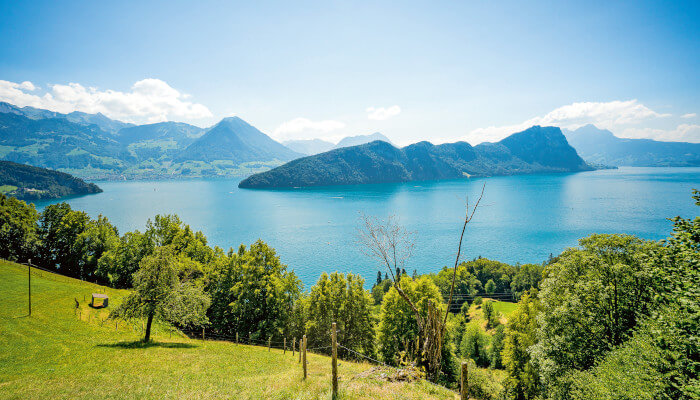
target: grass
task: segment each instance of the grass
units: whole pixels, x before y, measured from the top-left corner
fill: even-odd
[[[122,321],[105,320],[109,309],[92,309],[88,304],[92,292],[103,292],[110,296],[110,308],[118,304],[127,292],[95,285],[37,270],[32,270],[32,316],[27,315],[27,267],[0,260],[0,399],[70,399],[93,398],[130,399],[136,398],[245,399],[330,399],[330,358],[309,353],[308,380],[302,380],[302,370],[297,357],[279,350],[214,341],[192,340],[171,331],[166,325],[155,326],[154,343],[140,343],[141,324],[129,325]],[[368,364],[339,361],[340,399],[454,399],[456,394],[425,382],[410,383],[388,382],[374,375],[367,377],[357,375],[373,367]]]
[[[12,192],[18,188],[17,186],[7,185],[0,185],[0,194],[6,194]]]

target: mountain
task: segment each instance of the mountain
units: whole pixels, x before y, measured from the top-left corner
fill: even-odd
[[[102,130],[109,133],[115,133],[124,127],[135,126],[132,124],[111,119],[100,113],[94,114],[90,114],[76,111],[68,114],[64,114],[48,110],[35,108],[30,106],[20,107],[4,102],[0,102],[0,113],[10,113],[24,116],[31,119],[39,119],[58,118],[65,119],[71,122],[83,125],[96,125]]]
[[[268,136],[238,117],[233,117],[224,119],[187,147],[176,157],[176,161],[201,161],[210,162],[218,160],[225,160],[240,163],[259,161],[287,161],[301,156],[302,155],[275,141]]]
[[[0,193],[26,200],[65,197],[63,196],[95,193],[99,193],[103,191],[96,185],[62,172],[6,161],[0,161]]]
[[[397,182],[424,180],[455,179],[477,176],[505,175],[550,172],[571,172],[593,169],[583,161],[569,144],[559,128],[534,126],[522,132],[514,134],[497,143],[485,143],[474,147],[465,142],[434,145],[428,142],[421,142],[399,149],[384,141],[377,141],[357,146],[337,149],[324,153],[295,160],[266,172],[255,174],[240,182],[239,188],[264,188],[318,186]]]
[[[361,135],[346,137],[337,143],[334,148],[338,149],[339,148],[355,146],[363,144],[372,142],[378,140],[386,142],[391,144],[391,141],[385,136],[378,132],[367,135]]]
[[[616,166],[672,166],[676,167],[689,166],[700,166],[700,143],[672,142],[665,142],[648,139],[630,139],[617,137],[608,130],[599,129],[593,125],[587,125],[572,131],[566,131],[565,134],[569,142],[586,161],[598,164]]]
[[[301,155],[277,142],[239,118],[229,118],[206,130],[185,123],[167,122],[135,126],[112,120],[100,114],[88,114],[77,112],[65,114],[29,107],[20,107],[0,102],[0,159],[63,171],[80,177],[92,179],[127,179],[134,178],[147,179],[212,176],[239,176],[267,170]]]
[[[108,171],[115,172],[120,170],[135,159],[125,148],[115,141],[111,135],[103,131],[96,125],[84,125],[71,122],[64,118],[31,119],[21,114],[9,113],[0,113],[0,159],[37,166],[68,171],[84,169]]]
[[[306,155],[313,155],[325,152],[331,150],[336,146],[332,143],[319,139],[311,139],[309,140],[291,140],[282,142],[283,145],[298,153]]]
[[[116,140],[124,144],[128,144],[147,141],[173,141],[184,148],[193,142],[204,133],[204,129],[184,123],[172,122],[161,122],[157,123],[128,127],[119,130],[117,134]]]

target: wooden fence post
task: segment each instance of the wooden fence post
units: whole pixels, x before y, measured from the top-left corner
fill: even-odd
[[[248,335],[249,343],[247,344],[251,345],[252,344],[251,335],[252,337],[250,330],[249,332],[249,337]]]
[[[334,321],[332,324],[332,398],[336,400],[338,393],[338,386],[337,363],[337,337],[336,324]]]
[[[238,332],[236,332],[236,344],[237,344],[239,343],[239,339]]]
[[[306,355],[307,341],[306,335],[304,335],[303,338],[303,357],[302,355],[303,361],[303,366],[304,380],[306,380],[307,376],[307,359]]]
[[[302,355],[303,340],[304,339],[300,338],[299,343],[299,358],[298,362],[301,363]]]
[[[462,362],[461,365],[461,400],[468,400],[468,363],[466,362]]]
[[[284,342],[283,346],[284,350],[283,354],[286,354],[286,337],[284,337]]]
[[[205,329],[203,326],[202,331],[202,339],[205,340]]]
[[[294,337],[292,343],[292,355],[294,358],[295,353],[296,337]]]
[[[271,335],[268,339],[268,352],[270,352],[271,344],[271,340],[272,336]]]

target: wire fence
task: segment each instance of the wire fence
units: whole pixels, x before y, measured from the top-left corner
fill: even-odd
[[[299,352],[301,360],[302,344],[302,338],[294,338],[290,341],[275,339],[252,338],[252,334],[246,335],[232,335],[221,333],[209,333],[204,330],[200,331],[190,330],[181,330],[184,334],[193,339],[225,341],[243,345],[249,345],[274,349]],[[371,364],[392,370],[399,374],[402,372],[408,372],[408,369],[391,365],[336,342],[336,350],[341,350],[346,353],[346,357],[341,357],[341,359],[348,359],[361,360]],[[410,375],[416,379],[423,381],[438,388],[453,392],[455,390],[431,381],[420,375],[414,373]],[[323,355],[330,355],[323,350],[333,350],[333,345],[321,346],[307,347],[305,352],[310,352],[319,353]],[[362,374],[362,372],[349,379],[352,380]]]

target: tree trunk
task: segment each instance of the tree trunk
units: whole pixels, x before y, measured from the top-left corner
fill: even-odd
[[[145,333],[144,342],[148,342],[150,339],[151,328],[154,315],[152,314],[154,313],[150,313],[147,320],[146,332]]]

